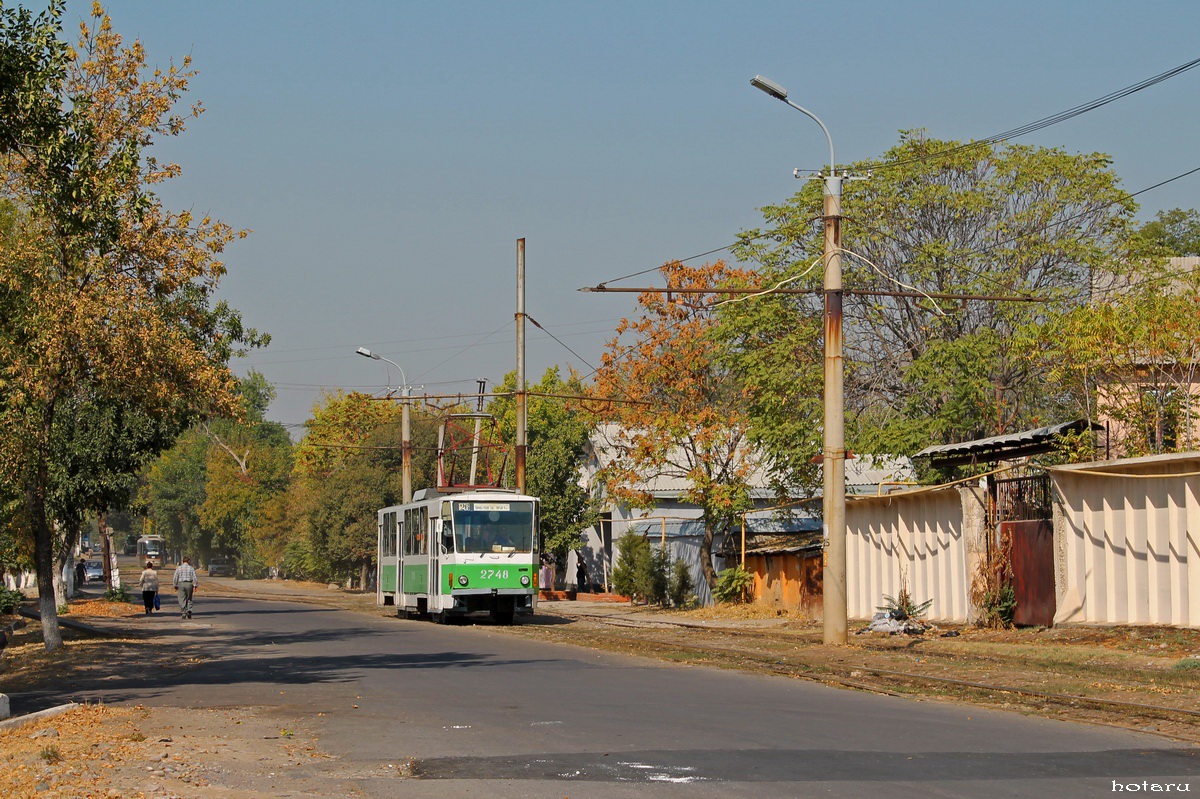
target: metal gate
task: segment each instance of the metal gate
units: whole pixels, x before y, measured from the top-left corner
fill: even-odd
[[[991,556],[1002,556],[1005,548],[1010,559],[1013,586],[1016,598],[1014,623],[1024,626],[1052,626],[1056,607],[1053,565],[1052,490],[1049,475],[1040,470],[1030,470],[1026,475],[992,480],[993,519],[997,537]]]

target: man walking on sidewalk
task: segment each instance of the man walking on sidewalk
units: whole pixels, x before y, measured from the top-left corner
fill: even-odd
[[[173,578],[173,584],[178,593],[178,598],[182,619],[188,619],[192,618],[193,596],[195,588],[198,583],[198,578],[195,570],[190,564],[188,556],[184,556],[180,565],[176,568]]]

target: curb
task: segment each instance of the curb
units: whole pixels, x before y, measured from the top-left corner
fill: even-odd
[[[43,719],[59,715],[77,707],[82,707],[79,703],[72,702],[67,704],[54,707],[32,713],[3,721],[0,721],[0,731],[4,731],[17,728]]]

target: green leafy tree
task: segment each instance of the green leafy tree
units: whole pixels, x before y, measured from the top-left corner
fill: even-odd
[[[161,163],[144,151],[155,141],[184,131],[185,118],[172,112],[192,76],[188,63],[149,73],[140,42],[125,46],[98,5],[74,50],[59,40],[62,6],[56,2],[44,16],[32,20],[19,9],[0,13],[0,68],[16,81],[0,88],[0,104],[17,107],[17,115],[4,121],[1,196],[20,212],[1,246],[0,301],[5,312],[0,328],[0,479],[20,486],[25,506],[22,517],[34,542],[45,645],[50,652],[63,647],[54,606],[54,443],[56,424],[76,397],[118,399],[146,416],[179,418],[233,409],[232,379],[226,365],[237,346],[257,339],[232,309],[212,297],[225,266],[216,258],[239,233],[218,221],[165,211],[151,187],[179,174],[177,166]]]
[[[208,453],[212,446],[211,442],[198,427],[181,435],[167,451],[163,453],[147,468],[140,496],[151,524],[151,531],[165,539],[170,549],[193,552],[208,548],[212,533],[204,529],[200,519],[200,510],[206,499]]]
[[[848,290],[905,293],[901,296],[847,296],[844,320],[848,446],[861,451],[909,453],[929,444],[966,440],[1057,420],[1065,398],[1043,390],[1045,376],[1017,346],[1017,333],[1085,302],[1093,270],[1138,260],[1134,205],[1101,154],[1071,155],[1060,150],[1007,144],[965,146],[908,131],[878,162],[849,165],[849,170],[871,178],[846,183],[843,204],[844,284]],[[773,363],[812,392],[817,378],[815,357],[820,339],[822,232],[812,221],[822,207],[820,183],[812,182],[786,203],[763,208],[767,227],[746,232],[737,255],[760,263],[759,279],[764,287],[784,281],[815,293],[774,299],[775,323],[762,331],[763,312],[748,307],[763,299],[722,305],[724,336],[753,396],[752,417],[756,432],[788,426],[820,429],[817,408],[771,386]],[[799,435],[793,443],[759,432],[775,461],[795,468],[819,452],[811,435]],[[1033,296],[1046,302],[954,301],[927,297],[934,293]],[[801,467],[791,481],[800,484],[812,476]]]
[[[1196,449],[1196,402],[1192,391],[1200,378],[1200,275],[1173,275],[1152,261],[1141,265],[1136,281],[1120,280],[1106,292],[1096,294],[1096,301],[1050,321],[1028,334],[1030,357],[1047,376],[1047,388],[1072,398],[1074,413],[1091,421],[1109,421],[1110,445],[1117,453],[1129,456]]]
[[[271,517],[277,521],[295,516],[304,541],[283,544],[289,568],[316,579],[340,581],[357,574],[361,586],[376,560],[377,509],[400,502],[402,481],[401,405],[377,400],[364,394],[331,394],[313,410],[308,436],[297,446],[292,476],[293,509],[284,514],[276,509]],[[435,485],[437,417],[421,409],[413,409],[413,488]],[[277,550],[282,537],[272,534]]]
[[[599,517],[597,503],[580,484],[580,477],[589,437],[589,422],[574,399],[583,394],[582,384],[574,374],[564,381],[557,366],[547,369],[539,383],[531,387],[527,410],[526,492],[541,498],[542,550],[555,556],[561,569],[567,553],[579,547],[583,531],[596,523]],[[516,373],[511,371],[495,390],[497,395],[489,404],[488,411],[498,419],[500,432],[505,440],[515,440],[516,410]]]
[[[256,546],[254,532],[261,522],[264,507],[272,498],[286,493],[290,483],[292,467],[292,443],[285,429],[277,423],[266,421],[264,415],[274,395],[274,390],[261,374],[253,370],[237,385],[243,413],[238,419],[223,419],[203,423],[201,428],[211,443],[207,456],[205,498],[199,510],[201,524],[212,532],[211,549],[235,555],[243,573],[264,562]]]
[[[1158,212],[1154,220],[1144,225],[1141,231],[1148,245],[1168,256],[1200,256],[1200,212],[1194,209],[1186,210],[1178,208]]]

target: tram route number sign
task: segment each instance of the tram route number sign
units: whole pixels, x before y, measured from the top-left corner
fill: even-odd
[[[468,511],[472,510],[481,512],[496,511],[502,511],[506,512],[510,510],[510,503],[500,503],[478,502],[472,503],[464,502],[459,504],[459,510]]]

